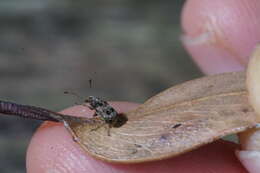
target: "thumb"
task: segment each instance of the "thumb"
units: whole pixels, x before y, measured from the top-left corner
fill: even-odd
[[[188,0],[186,3],[182,12],[182,23],[183,33],[182,40],[184,45],[194,60],[205,74],[211,74],[243,70],[247,65],[249,56],[256,44],[256,43],[260,41],[260,24],[259,20],[260,10],[260,1],[256,0],[220,0],[216,1],[206,0]]]
[[[209,74],[243,70],[247,65],[249,57],[256,44],[260,42],[260,29],[259,31],[260,24],[259,20],[260,12],[260,1],[256,0],[246,1],[248,0],[220,0],[216,1],[204,0],[187,0],[182,13],[182,25],[184,33],[182,37],[183,44],[191,55],[193,59],[198,65],[204,73]],[[251,145],[247,144],[246,147],[243,143],[244,150],[236,153],[239,159],[250,173],[255,173],[260,171],[260,148],[250,148]],[[255,133],[250,136],[254,136],[254,140],[244,140],[254,143],[257,138],[260,142],[260,132]]]

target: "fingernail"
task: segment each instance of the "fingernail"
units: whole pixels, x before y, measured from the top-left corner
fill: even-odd
[[[247,65],[249,56],[257,43],[259,43],[260,37],[260,29],[259,31],[260,24],[259,20],[260,10],[260,1],[254,0],[249,1],[247,0],[219,0],[215,1],[205,0],[187,0],[182,11],[182,18],[181,22],[184,35],[182,37],[183,43],[194,60],[204,72],[209,74],[243,70]]]
[[[239,159],[247,170],[251,173],[259,173],[260,169],[260,151],[245,151],[241,150],[243,151],[237,151],[236,154]]]
[[[186,35],[182,35],[181,39],[184,45],[188,51],[193,57],[193,59],[196,63],[202,70],[204,73],[209,74],[213,74],[234,71],[240,71],[244,69],[246,62],[241,61],[242,58],[237,54],[235,50],[228,46],[224,45],[224,41],[221,41],[218,37],[217,39],[215,34],[210,32],[206,32],[194,37],[193,37]]]

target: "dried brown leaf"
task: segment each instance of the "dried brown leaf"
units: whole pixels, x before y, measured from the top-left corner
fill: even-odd
[[[129,120],[124,125],[118,128],[112,128],[108,137],[106,125],[98,128],[102,123],[97,121],[93,123],[76,122],[67,120],[67,127],[72,133],[74,137],[84,150],[97,158],[112,162],[131,163],[159,160],[175,156],[216,140],[226,135],[240,132],[252,127],[256,124],[256,116],[252,108],[248,102],[248,95],[245,89],[245,76],[244,72],[238,72],[234,73],[229,73],[201,78],[184,83],[171,88],[153,97],[136,109],[125,114]]]

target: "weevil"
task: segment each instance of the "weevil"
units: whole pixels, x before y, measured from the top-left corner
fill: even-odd
[[[86,106],[90,109],[95,111],[93,115],[93,117],[98,117],[105,122],[102,125],[92,130],[93,131],[98,129],[106,124],[108,124],[108,136],[110,136],[110,128],[115,127],[119,127],[126,123],[127,119],[128,121],[127,117],[122,114],[120,114],[106,101],[98,97],[93,96],[89,96],[88,98],[84,100],[84,104],[80,104],[76,103],[77,105],[81,105]],[[64,94],[70,94],[75,96],[78,98],[83,99],[79,95],[73,92],[65,91]]]
[[[117,123],[119,115],[117,111],[110,105],[105,101],[97,97],[93,96],[89,96],[85,101],[85,103],[87,103],[90,105],[88,106],[91,110],[95,110],[95,112],[93,116],[98,116],[109,126],[108,129],[108,134],[110,137],[110,128],[111,128]],[[95,130],[99,128],[98,126],[98,128],[92,130]]]

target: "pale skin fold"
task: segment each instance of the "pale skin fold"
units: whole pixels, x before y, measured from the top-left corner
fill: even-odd
[[[259,172],[260,159],[251,151],[247,151],[248,148],[243,148],[241,152],[238,145],[228,142],[218,141],[178,157],[160,161],[140,164],[125,165],[105,163],[94,159],[83,152],[73,141],[70,136],[61,124],[53,123],[44,123],[37,131],[33,137],[27,153],[27,172],[32,173],[36,172],[41,173],[53,172],[58,173],[66,173],[71,172],[75,173],[86,172],[88,173],[111,172],[115,173],[120,172],[128,173],[155,172],[180,172],[184,173],[193,172],[226,172],[230,173],[234,172]],[[209,74],[220,73],[230,71],[236,71],[245,69],[252,51],[258,42],[260,42],[260,22],[258,22],[260,15],[260,2],[257,0],[220,0],[216,1],[208,0],[187,0],[182,13],[182,21],[183,33],[182,40],[185,47],[204,73]],[[77,116],[89,114],[91,112],[84,107],[77,106],[64,110],[63,113]],[[127,111],[136,107],[137,104],[122,102],[113,102],[112,105],[120,111]],[[240,163],[239,158],[244,165]]]

